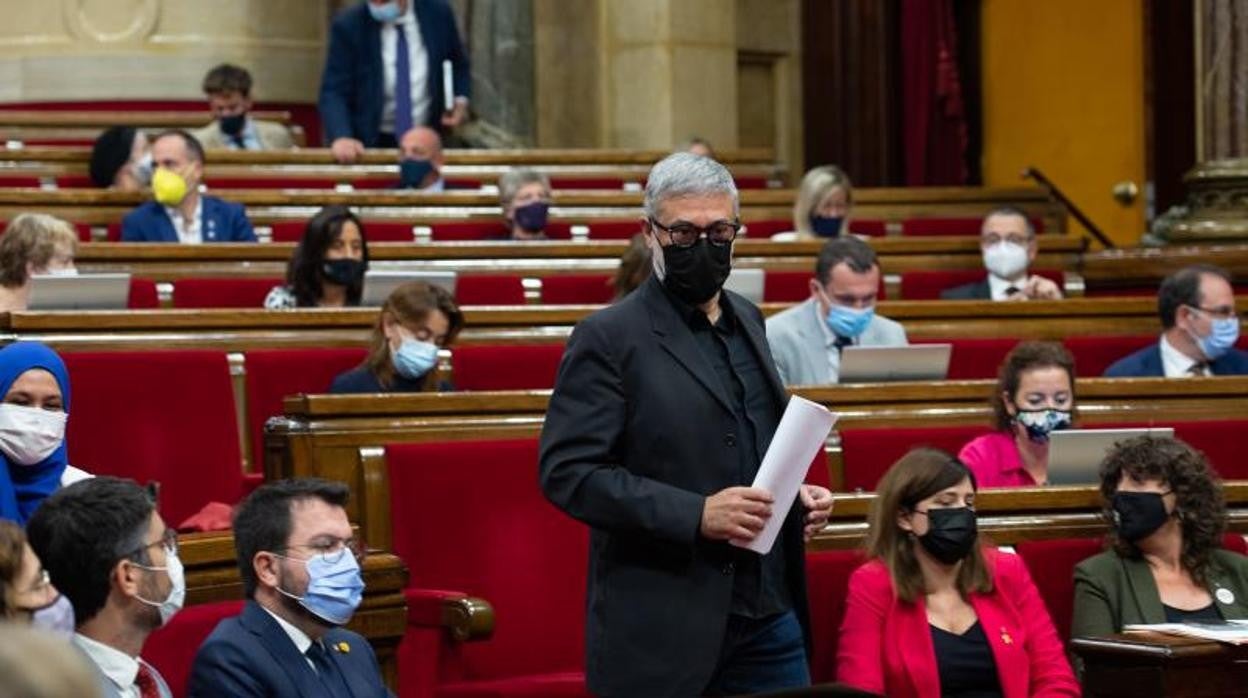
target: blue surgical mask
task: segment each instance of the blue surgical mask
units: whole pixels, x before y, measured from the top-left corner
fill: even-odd
[[[367,5],[368,9],[373,19],[378,22],[385,23],[395,22],[402,15],[397,0],[390,1],[379,5],[368,1]]]
[[[438,346],[432,343],[405,337],[397,350],[392,351],[392,358],[395,369],[402,376],[412,381],[421,378],[434,368],[437,362]]]
[[[834,238],[840,236],[842,227],[844,221],[844,217],[829,217],[814,215],[810,215],[810,221],[813,232],[816,236],[824,238]]]
[[[1211,322],[1211,329],[1210,334],[1196,339],[1200,349],[1207,359],[1211,361],[1218,359],[1234,347],[1239,337],[1239,320],[1236,316],[1227,318],[1213,318]]]
[[[306,564],[309,579],[307,589],[301,597],[278,587],[280,593],[295,600],[310,613],[329,624],[339,626],[348,623],[361,602],[365,586],[358,562],[350,551],[344,550],[339,555],[337,560],[331,562],[323,555],[317,555],[302,561]]]
[[[829,327],[834,333],[842,337],[855,338],[862,334],[870,323],[874,316],[874,306],[858,309],[846,306],[833,304],[830,308],[826,320]]]
[[[418,189],[422,188],[424,179],[435,170],[432,161],[425,159],[403,159],[399,166],[401,188]]]
[[[1024,410],[1020,409],[1014,419],[1025,428],[1029,439],[1035,443],[1047,443],[1051,432],[1069,428],[1072,423],[1072,411],[1052,409]]]

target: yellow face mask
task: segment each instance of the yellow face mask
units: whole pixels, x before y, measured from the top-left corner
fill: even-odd
[[[181,175],[163,167],[155,170],[152,179],[152,188],[156,201],[167,206],[177,206],[182,202],[187,193],[187,182]]]

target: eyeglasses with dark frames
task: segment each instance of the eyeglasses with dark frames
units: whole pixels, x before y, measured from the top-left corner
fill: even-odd
[[[680,223],[670,226],[665,226],[650,216],[649,221],[652,226],[668,234],[675,246],[684,248],[693,246],[704,235],[710,244],[721,246],[732,243],[743,227],[739,221],[717,221],[704,228],[687,223]]]

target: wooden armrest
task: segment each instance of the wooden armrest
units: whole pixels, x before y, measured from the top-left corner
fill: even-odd
[[[488,639],[492,636],[494,625],[494,614],[492,606],[485,600],[469,596],[460,592],[411,588],[403,590],[408,608],[408,625],[445,628],[454,640],[462,642]]]

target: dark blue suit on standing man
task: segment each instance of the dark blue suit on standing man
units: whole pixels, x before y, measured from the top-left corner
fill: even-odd
[[[356,633],[340,628],[329,630],[322,639],[328,663],[343,681],[324,681],[274,618],[255,601],[249,601],[239,616],[222,621],[198,650],[191,673],[188,695],[192,698],[226,696],[233,698],[247,697],[288,698],[322,697],[333,698],[378,698],[392,695],[382,682],[378,662],[368,641]]]
[[[381,24],[373,19],[364,1],[337,14],[333,21],[318,105],[322,122],[324,143],[328,145],[338,138],[346,137],[358,139],[367,147],[378,147],[384,98],[384,78],[381,47]],[[452,63],[455,96],[470,97],[471,80],[468,60],[461,43],[453,12],[446,0],[411,0],[419,27],[421,38],[428,56],[428,85],[430,104],[427,125],[440,131],[443,97],[442,61],[449,59]]]

